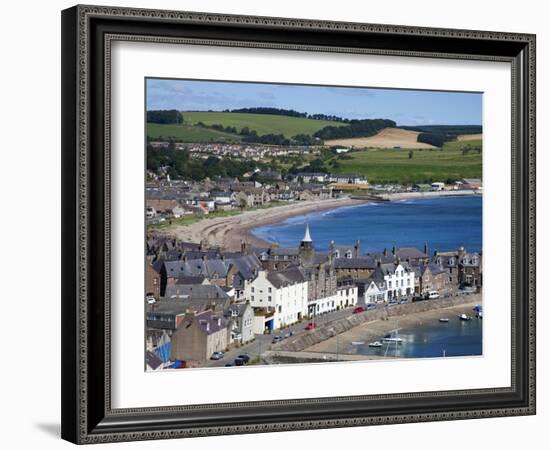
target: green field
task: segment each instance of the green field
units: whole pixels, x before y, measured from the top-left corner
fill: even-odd
[[[468,143],[473,147],[482,147],[481,139],[461,142],[455,141],[446,143],[442,150],[436,149],[413,150],[413,159],[409,159],[409,151],[401,149],[389,149],[352,152],[347,154],[353,159],[345,160],[337,160],[339,167],[333,168],[327,164],[329,171],[339,173],[353,173],[367,176],[370,184],[399,182],[404,183],[446,181],[447,179],[482,178],[482,154],[476,153],[462,154],[462,150]]]
[[[163,124],[147,123],[147,135],[153,139],[164,139],[173,138],[179,142],[201,143],[216,142],[225,142],[229,143],[240,142],[241,138],[237,135],[209,129],[182,124],[183,125],[171,124]]]
[[[213,125],[218,124],[225,127],[229,126],[234,127],[239,131],[246,126],[251,130],[255,130],[259,135],[272,134],[282,134],[287,138],[291,138],[298,134],[307,134],[311,135],[315,132],[327,126],[347,126],[346,124],[333,121],[318,120],[296,117],[262,114],[211,112],[182,112],[185,123],[192,125],[201,122],[207,125]]]

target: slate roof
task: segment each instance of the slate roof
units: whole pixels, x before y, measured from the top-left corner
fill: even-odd
[[[416,248],[412,247],[406,247],[404,248],[398,248],[396,251],[396,255],[394,255],[398,257],[402,260],[413,259],[418,259],[427,258],[428,255],[427,255],[421,251]]]
[[[191,299],[195,298],[206,299],[223,299],[229,297],[223,289],[216,285],[209,284],[205,285],[201,284],[178,284],[166,287],[164,298],[168,299],[179,298],[187,298]]]
[[[334,265],[335,269],[366,269],[371,270],[377,268],[377,262],[374,258],[366,256],[368,257],[350,258],[336,258],[334,261]]]
[[[292,267],[282,271],[278,271],[270,272],[266,275],[268,280],[275,288],[281,288],[287,286],[296,284],[306,282],[307,280],[303,272],[299,268],[295,267]]]
[[[236,311],[238,317],[242,317],[247,309],[250,307],[248,303],[234,303],[225,309],[223,313],[225,317],[232,317],[232,312]]]

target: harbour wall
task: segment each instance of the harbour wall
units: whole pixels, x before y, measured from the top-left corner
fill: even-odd
[[[351,315],[347,317],[335,320],[325,324],[318,324],[316,329],[302,334],[293,338],[287,339],[277,344],[272,345],[271,350],[278,351],[300,352],[312,346],[365,323],[380,320],[386,320],[391,317],[397,317],[434,310],[454,307],[473,302],[477,303],[481,303],[481,294],[465,294],[442,299],[423,301],[382,307],[378,305],[378,308]]]

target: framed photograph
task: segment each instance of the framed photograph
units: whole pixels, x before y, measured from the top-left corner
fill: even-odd
[[[535,35],[89,6],[76,6],[62,12],[62,239],[62,437],[77,444],[535,414]]]

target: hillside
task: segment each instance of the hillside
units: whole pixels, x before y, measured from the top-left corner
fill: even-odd
[[[241,137],[237,135],[220,131],[204,128],[182,124],[183,125],[173,124],[163,124],[147,123],[147,136],[155,140],[165,139],[166,140],[172,138],[179,142],[199,143],[218,142],[236,143],[241,141]]]
[[[311,135],[315,132],[327,126],[347,126],[347,124],[339,122],[278,115],[223,112],[183,112],[184,120],[187,125],[195,125],[200,122],[210,126],[219,124],[225,127],[235,127],[239,133],[245,126],[251,130],[255,130],[259,135],[272,134],[282,134],[287,138],[291,138],[296,135],[301,134],[307,134]]]
[[[338,139],[325,141],[325,145],[342,146],[360,148],[393,148],[397,146],[403,149],[424,149],[435,148],[434,146],[427,144],[417,142],[417,136],[421,133],[417,131],[406,130],[399,128],[385,128],[374,136],[362,138]]]
[[[475,178],[481,178],[482,172],[482,153],[476,152],[462,153],[467,144],[481,148],[482,140],[474,140],[466,142],[455,141],[445,143],[442,149],[431,149],[413,150],[412,158],[409,158],[409,152],[398,149],[365,150],[346,153],[344,158],[337,157],[328,162],[326,166],[331,172],[344,173],[354,173],[367,176],[371,184],[396,182],[405,183],[444,181],[448,179]],[[331,161],[336,162],[336,167],[332,166]]]

